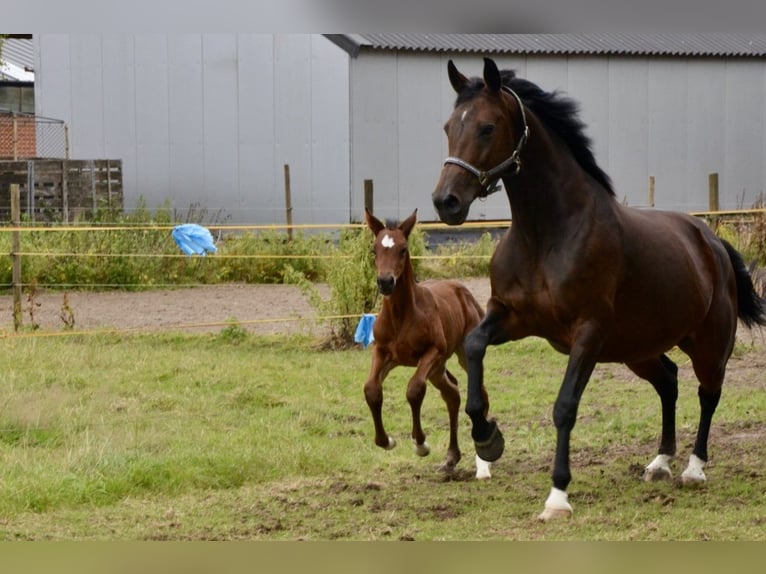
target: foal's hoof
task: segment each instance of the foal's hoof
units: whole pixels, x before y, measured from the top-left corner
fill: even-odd
[[[384,445],[378,445],[381,446],[386,450],[391,450],[395,448],[397,444],[395,440],[390,436],[388,436],[388,442]]]
[[[490,462],[498,461],[504,450],[504,439],[502,434],[497,425],[496,421],[492,420],[490,424],[492,428],[489,438],[483,441],[475,441],[476,454],[485,461]]]

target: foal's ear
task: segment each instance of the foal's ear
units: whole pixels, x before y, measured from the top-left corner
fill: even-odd
[[[365,207],[365,216],[366,222],[369,228],[373,234],[376,238],[378,234],[385,226],[381,221],[371,214],[367,207]]]
[[[484,58],[484,81],[490,90],[496,93],[500,91],[502,85],[500,73],[495,62],[489,58]]]
[[[417,218],[417,208],[416,210],[405,220],[399,225],[399,229],[404,233],[405,237],[408,238],[416,222]]]
[[[459,72],[451,59],[448,62],[448,74],[450,82],[454,90],[459,94],[460,94],[468,83],[468,79],[464,75]]]

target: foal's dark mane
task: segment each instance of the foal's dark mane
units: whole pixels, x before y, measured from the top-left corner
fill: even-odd
[[[530,110],[551,130],[557,134],[567,145],[578,164],[589,174],[611,195],[615,195],[610,177],[598,166],[591,148],[592,141],[585,133],[586,126],[579,117],[579,106],[576,101],[564,95],[559,91],[547,92],[529,80],[517,77],[514,70],[501,70],[501,83],[513,90]],[[455,105],[470,101],[486,86],[481,78],[472,78],[464,90],[458,95]]]

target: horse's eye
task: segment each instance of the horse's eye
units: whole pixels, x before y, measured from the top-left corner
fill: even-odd
[[[484,124],[480,126],[479,131],[479,136],[482,137],[486,137],[490,135],[494,132],[495,127],[494,124]]]
[[[406,256],[408,252],[408,250],[407,248],[403,248],[400,253],[400,257],[402,258]]]

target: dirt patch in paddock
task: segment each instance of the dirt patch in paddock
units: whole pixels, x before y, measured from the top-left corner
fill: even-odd
[[[251,332],[262,334],[283,334],[309,332],[321,335],[327,330],[326,326],[316,320],[317,312],[298,287],[286,285],[242,284],[228,284],[179,289],[168,289],[139,292],[67,292],[67,301],[76,330],[125,329],[144,331],[182,331],[199,332],[219,330],[231,320],[236,320]],[[56,291],[38,292],[31,300],[25,293],[22,301],[24,326],[37,325],[42,331],[63,331],[67,327],[61,315],[64,304],[64,293]],[[0,300],[0,330],[11,331],[13,327],[13,303],[11,295],[1,295]],[[489,296],[489,279],[468,279],[463,282],[470,288],[480,303],[484,304]],[[328,294],[327,286],[319,285],[320,292]]]

